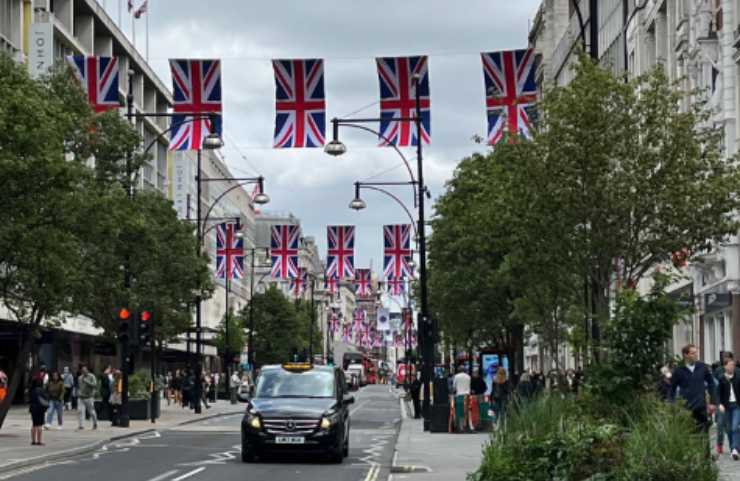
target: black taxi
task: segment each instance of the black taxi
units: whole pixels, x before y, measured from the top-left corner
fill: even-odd
[[[296,452],[308,452],[325,456],[334,462],[341,463],[348,454],[350,426],[349,405],[354,403],[354,397],[349,396],[344,374],[341,369],[333,366],[321,366],[308,363],[287,363],[263,367],[253,396],[249,401],[241,424],[242,442],[242,461],[251,463],[255,458],[267,453]]]

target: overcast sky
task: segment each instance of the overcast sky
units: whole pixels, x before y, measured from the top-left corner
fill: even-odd
[[[326,248],[326,224],[352,224],[357,226],[356,267],[372,266],[377,273],[382,270],[382,224],[406,223],[409,219],[393,201],[378,193],[364,193],[369,208],[359,213],[348,209],[355,180],[403,181],[409,178],[394,150],[376,147],[377,139],[368,133],[343,131],[341,137],[350,151],[340,159],[328,156],[320,149],[272,149],[275,89],[270,58],[325,58],[325,86],[328,118],[352,116],[377,117],[379,90],[374,58],[380,56],[428,55],[431,97],[432,144],[424,148],[424,175],[434,198],[440,195],[459,160],[484,148],[471,141],[474,135],[485,135],[486,121],[480,52],[526,48],[528,28],[541,0],[210,0],[150,0],[150,63],[167,85],[171,85],[168,58],[222,58],[222,75],[226,162],[235,174],[260,174],[266,177],[266,190],[272,200],[266,209],[293,213],[301,219],[304,234],[316,237],[323,255]],[[137,22],[137,47],[145,53],[145,19]],[[395,192],[412,208],[411,189],[400,189]],[[117,1],[106,1],[112,19],[118,20]],[[415,167],[415,150],[409,149],[404,152]],[[130,34],[130,21],[124,12],[123,29]],[[429,204],[427,217],[434,212]]]

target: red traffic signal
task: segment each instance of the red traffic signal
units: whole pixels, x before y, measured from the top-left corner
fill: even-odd
[[[129,320],[130,316],[130,312],[129,310],[125,308],[121,308],[119,311],[118,316],[119,320],[124,321],[125,321]]]
[[[141,314],[140,318],[142,322],[149,322],[151,319],[151,313],[148,311],[143,311]]]

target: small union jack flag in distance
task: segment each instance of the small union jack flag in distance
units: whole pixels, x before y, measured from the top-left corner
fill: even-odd
[[[118,93],[119,81],[118,59],[114,57],[76,56],[66,56],[67,63],[71,66],[76,78],[80,81],[81,85],[87,96],[90,106],[98,113],[118,108],[120,105]]]
[[[337,293],[339,289],[339,280],[326,275],[324,281],[325,286],[325,290],[333,297]]]
[[[413,252],[410,248],[410,241],[411,225],[407,224],[401,225],[385,225],[383,230],[384,232],[384,274],[387,279],[395,279],[407,277],[411,277],[413,273],[410,264]]]
[[[273,66],[276,88],[276,119],[274,137],[274,148],[303,147],[320,147],[324,145],[325,139],[325,105],[323,59],[305,59],[303,60],[273,60]]]
[[[210,133],[211,129],[220,135],[222,131],[221,113],[222,109],[220,60],[205,60],[171,59],[170,64],[173,81],[173,94],[174,104],[173,109],[176,115],[172,118],[172,134],[169,149],[174,150],[201,150],[204,138]],[[213,114],[215,125],[211,126],[211,120],[208,114]],[[191,120],[196,117],[200,119]]]
[[[531,138],[532,123],[537,93],[537,87],[535,79],[536,65],[536,58],[533,49],[525,49],[510,51],[502,51],[490,53],[482,53],[482,58],[486,91],[486,100],[488,123],[488,145],[496,145],[503,137],[506,132],[511,136],[519,135],[527,139]]]
[[[416,123],[412,121],[395,121],[395,119],[416,117],[416,84],[414,76],[419,75],[420,108],[422,121],[422,134],[423,143],[429,144],[431,131],[430,116],[430,96],[427,56],[415,56],[411,57],[389,57],[376,59],[377,68],[380,86],[380,115],[382,120],[380,126],[381,138],[380,146],[392,144],[402,148],[418,144]]]
[[[367,297],[372,295],[372,278],[370,269],[357,269],[355,278],[356,294],[361,297]]]
[[[398,296],[402,295],[405,291],[405,278],[392,278],[387,280],[387,288],[390,294],[394,296]]]
[[[272,266],[271,277],[281,279],[294,278],[298,276],[298,257],[300,229],[298,225],[273,225],[271,229],[271,256]]]
[[[308,274],[307,269],[302,267],[303,268],[299,268],[299,273],[297,277],[290,279],[290,290],[294,297],[298,298],[302,296],[306,289],[308,281]]]
[[[244,271],[244,254],[243,239],[236,237],[236,223],[222,223],[217,226],[217,239],[216,258],[217,262],[216,275],[219,279],[223,279],[228,276],[229,279],[242,279]]]
[[[327,276],[340,279],[352,279],[355,277],[354,260],[354,226],[327,226],[328,247],[327,262]]]

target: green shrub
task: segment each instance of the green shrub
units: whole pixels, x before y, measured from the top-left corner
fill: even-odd
[[[151,379],[149,372],[139,371],[129,376],[128,380],[129,384],[129,399],[149,399],[149,390]]]
[[[620,481],[671,481],[680,480],[703,481],[716,481],[719,475],[713,462],[708,456],[708,439],[703,435],[697,434],[694,421],[687,410],[679,406],[662,403],[654,403],[651,412],[647,413],[633,427],[624,445],[624,461],[621,468]]]

